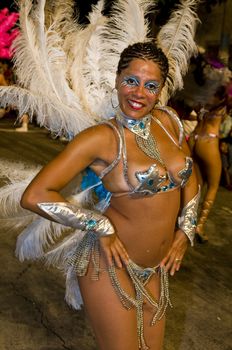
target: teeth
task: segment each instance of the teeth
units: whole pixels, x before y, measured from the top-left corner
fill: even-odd
[[[129,100],[130,101],[128,101],[130,105],[136,108],[141,108],[142,106],[142,104],[140,103]]]

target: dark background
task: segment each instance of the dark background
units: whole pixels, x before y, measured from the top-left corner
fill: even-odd
[[[179,2],[179,0],[159,0],[156,6],[157,11],[156,16],[156,25],[160,25],[164,24],[167,20],[172,10]],[[96,4],[99,0],[75,0],[76,4],[76,8],[78,9],[80,15],[79,18],[80,18],[79,22],[84,23],[88,23],[86,16],[91,9],[91,4]],[[210,13],[212,6],[221,3],[231,0],[201,0],[199,7],[199,12],[202,7],[206,7],[207,11]],[[12,11],[17,10],[17,6],[15,2],[11,0],[0,0],[0,8],[8,7]],[[111,4],[117,0],[105,0],[105,9],[104,14],[106,15],[110,14]],[[154,5],[156,2],[154,0]],[[39,1],[35,0],[33,1]]]

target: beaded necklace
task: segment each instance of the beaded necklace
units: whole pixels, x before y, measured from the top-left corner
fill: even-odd
[[[161,157],[157,142],[153,135],[152,135],[150,131],[152,116],[149,114],[144,117],[137,120],[138,119],[133,119],[128,117],[121,113],[119,115],[119,112],[116,116],[116,120],[120,125],[125,127],[135,134],[135,139],[138,146],[146,155],[153,159],[157,160],[161,165],[165,167],[165,164]]]

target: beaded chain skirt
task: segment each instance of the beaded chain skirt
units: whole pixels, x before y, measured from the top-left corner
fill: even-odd
[[[125,268],[131,280],[135,290],[135,296],[129,295],[122,287],[118,278],[115,266],[109,266],[108,271],[112,285],[122,304],[127,310],[134,308],[136,309],[137,317],[137,330],[139,346],[140,350],[147,350],[149,349],[144,338],[143,304],[145,300],[153,307],[154,311],[150,324],[152,326],[163,317],[168,306],[172,306],[169,295],[168,278],[168,273],[162,268],[158,266],[156,267],[142,268],[130,260]],[[94,267],[93,273],[91,277],[94,280],[98,280],[101,272],[100,263],[100,249],[99,240],[96,234],[88,231],[76,249],[69,258],[67,262],[72,272],[73,278],[86,275],[89,263],[91,261]],[[146,285],[150,279],[154,274],[158,274],[160,279],[160,296],[158,301],[154,299],[146,289]]]

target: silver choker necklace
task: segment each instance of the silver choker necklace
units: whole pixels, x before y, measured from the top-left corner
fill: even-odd
[[[135,134],[144,139],[147,140],[150,134],[151,116],[152,115],[147,115],[144,117],[140,119],[133,119],[126,116],[120,113],[119,115],[119,112],[116,116],[116,119],[125,127]]]

